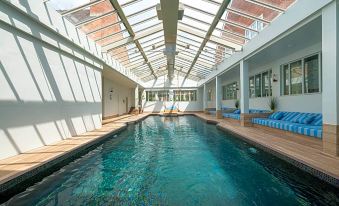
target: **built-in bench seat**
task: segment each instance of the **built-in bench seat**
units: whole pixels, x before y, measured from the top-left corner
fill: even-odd
[[[225,118],[229,118],[233,119],[240,120],[240,115],[241,111],[238,109],[236,110],[232,113],[223,113],[223,117]],[[271,112],[267,110],[251,109],[249,111],[250,114],[260,114],[269,113]]]
[[[289,112],[275,112],[267,118],[253,118],[252,123],[261,125],[269,127],[283,130],[308,136],[310,136],[318,138],[322,138],[322,115],[318,113],[309,113]]]

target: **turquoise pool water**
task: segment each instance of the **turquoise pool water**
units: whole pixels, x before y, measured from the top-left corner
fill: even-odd
[[[152,116],[139,123],[129,126],[126,130],[115,136],[77,160],[67,165],[28,189],[10,199],[6,204],[11,205],[285,205],[335,205],[339,200],[338,190],[263,151],[259,150],[227,133],[219,130],[213,125],[206,124],[194,116],[186,116],[169,118]]]

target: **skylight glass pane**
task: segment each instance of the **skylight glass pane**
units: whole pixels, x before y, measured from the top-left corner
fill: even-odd
[[[112,13],[113,9],[114,10],[109,0],[105,0],[93,5],[82,8],[64,16],[69,20],[69,21],[76,25],[80,23],[85,22],[89,20],[94,19],[101,16],[105,14]],[[67,7],[68,3],[62,3],[60,7],[64,7],[64,10],[57,10],[61,13],[63,13],[70,9],[74,9],[78,6],[72,7]],[[82,4],[78,4],[74,3],[75,4],[69,3],[71,4],[80,6],[85,5],[91,1],[79,1],[79,3],[82,2]],[[73,2],[75,1],[70,1]]]

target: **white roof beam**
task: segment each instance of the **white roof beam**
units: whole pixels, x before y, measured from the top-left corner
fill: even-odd
[[[200,54],[203,49],[207,43],[209,38],[210,38],[219,21],[223,15],[224,12],[230,2],[230,0],[224,0],[220,6],[206,34],[203,38],[204,39],[191,65],[191,66],[186,75],[183,82],[184,83],[186,78],[187,78],[195,64],[198,60]],[[239,45],[236,45],[232,43],[227,43],[235,46],[227,46],[232,48],[239,49],[239,51],[242,47],[239,48]],[[191,33],[193,33],[192,31]]]
[[[124,25],[130,35],[131,38],[134,42],[136,46],[140,52],[143,57],[146,63],[147,62],[148,62],[148,58],[147,57],[143,51],[143,50],[139,42],[138,43],[138,38],[136,38],[135,34],[124,13],[121,7],[118,2],[119,1],[113,0],[109,0],[113,7],[117,12],[117,13]],[[154,72],[154,71],[150,63],[148,63],[149,68],[156,79]],[[105,48],[107,52],[110,49],[106,49],[108,48],[108,46]]]
[[[284,11],[284,9],[278,7],[271,4],[268,4],[268,3],[257,0],[244,0],[252,3],[253,3],[266,8],[279,12],[283,13]]]

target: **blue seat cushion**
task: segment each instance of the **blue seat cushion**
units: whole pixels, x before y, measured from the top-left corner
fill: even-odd
[[[299,114],[301,113],[298,112],[287,112],[285,113],[283,118],[280,119],[283,121],[290,121]]]
[[[228,118],[237,119],[235,120],[240,120],[240,114],[229,113],[225,113],[224,112],[223,117]]]
[[[298,133],[303,135],[315,137],[320,138],[322,137],[322,128],[321,126],[307,125],[298,123],[288,122],[290,121],[275,120],[263,118],[253,118],[252,121],[254,124],[258,124],[269,127],[283,130],[291,132]]]
[[[241,111],[238,109],[233,112],[235,114],[240,114]]]
[[[283,119],[284,113],[284,112],[276,112],[272,114],[268,117],[269,119],[280,120],[282,117]]]

